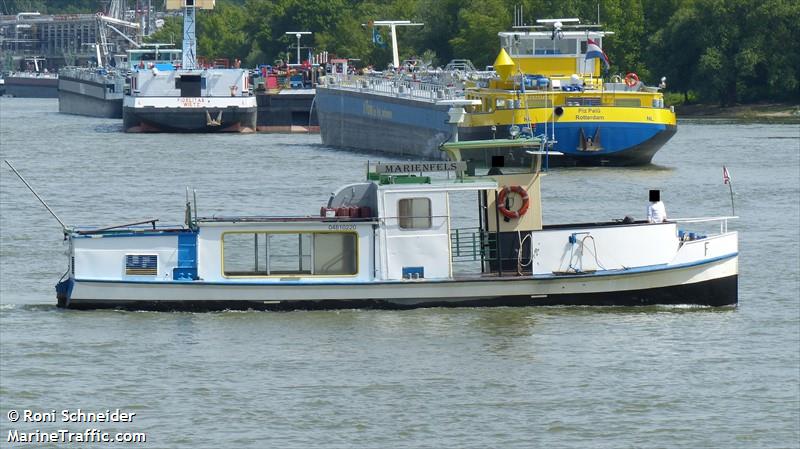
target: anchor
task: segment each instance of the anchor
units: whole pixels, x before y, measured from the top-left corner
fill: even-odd
[[[580,141],[577,150],[587,152],[595,152],[603,150],[600,140],[600,129],[601,128],[597,127],[593,136],[587,138],[582,127],[580,130]]]
[[[222,113],[221,109],[217,115],[216,119],[212,119],[211,116],[207,110],[206,111],[207,126],[220,126],[222,123]]]

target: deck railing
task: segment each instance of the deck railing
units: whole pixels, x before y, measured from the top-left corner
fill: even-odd
[[[738,219],[738,216],[721,216],[719,217],[709,217],[687,218],[683,218],[669,219],[669,221],[680,223],[699,223],[720,222],[720,229],[719,234],[728,233],[728,220],[734,219]]]
[[[463,90],[456,86],[452,86],[445,83],[421,81],[406,79],[385,78],[374,76],[367,76],[351,75],[347,76],[337,75],[328,77],[325,84],[329,86],[362,92],[368,92],[401,98],[410,98],[434,102],[444,100],[450,100],[463,98]]]
[[[497,258],[496,238],[496,234],[484,231],[477,227],[472,228],[456,228],[451,230],[451,250],[453,262],[490,261]]]

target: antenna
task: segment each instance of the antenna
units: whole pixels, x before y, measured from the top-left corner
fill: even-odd
[[[193,193],[194,211],[194,218],[195,224],[197,221],[197,193],[196,189],[193,189]]]
[[[68,228],[65,224],[38,194],[32,187],[8,160],[4,160],[4,161],[40,202],[47,210],[59,223],[62,227],[63,232],[66,234]]]
[[[189,227],[193,226],[192,225],[192,210],[190,201],[189,196],[189,188],[190,187],[186,186],[186,193],[185,216],[185,224]]]
[[[559,19],[537,19],[536,22],[542,24],[555,24],[560,22],[561,23],[580,23],[580,19],[578,18],[563,18]]]
[[[296,62],[299,66],[301,63],[300,49],[301,50],[300,42],[302,35],[309,35],[313,34],[312,32],[308,31],[291,31],[289,32],[285,32],[285,34],[290,35],[295,35],[297,39],[297,62]]]

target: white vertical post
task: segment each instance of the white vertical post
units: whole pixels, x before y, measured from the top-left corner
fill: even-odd
[[[296,35],[297,39],[297,56],[296,63],[299,65],[301,63],[300,58],[301,58],[300,53],[300,48],[301,34],[297,33]]]
[[[396,23],[391,23],[390,27],[391,27],[392,52],[393,56],[393,66],[395,69],[399,69],[399,53],[397,45],[396,28]]]
[[[399,57],[399,52],[397,44],[396,27],[397,25],[404,26],[421,26],[425,24],[421,23],[412,23],[407,20],[401,20],[397,21],[377,21],[371,22],[371,26],[389,26],[390,28],[392,48],[393,64],[395,69],[398,69],[400,64]],[[367,24],[361,24],[365,26]]]
[[[297,51],[296,53],[297,57],[296,64],[301,65],[301,39],[302,35],[309,35],[314,33],[307,31],[300,31],[298,32],[285,32],[285,34],[290,35],[295,35],[297,39]],[[288,60],[288,55],[287,58]]]

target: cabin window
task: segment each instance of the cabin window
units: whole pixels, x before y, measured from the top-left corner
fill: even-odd
[[[429,198],[408,198],[399,200],[398,205],[398,221],[400,229],[428,229],[432,227],[431,202]]]
[[[512,37],[510,36],[501,36],[501,45],[505,50],[511,54],[513,54],[512,49]]]
[[[125,274],[131,276],[157,276],[158,255],[129,255],[131,254],[125,256]]]
[[[578,48],[578,43],[576,39],[535,39],[535,55],[576,55]]]
[[[534,52],[534,43],[533,39],[523,39],[518,40],[515,54],[520,55],[532,55]]]
[[[314,257],[314,274],[319,275],[352,275],[357,273],[357,266],[356,235],[352,233],[320,233],[314,235],[314,245],[313,249]]]
[[[640,99],[632,98],[634,99],[617,99],[613,102],[615,106],[624,107],[641,107],[641,103]]]
[[[514,56],[523,55],[532,55],[533,53],[534,40],[525,36],[515,35],[505,36],[501,38],[502,46],[509,54]]]
[[[243,276],[326,275],[357,275],[357,237],[355,233],[320,232],[296,233],[242,233],[237,232],[223,234],[223,273],[227,276]]]
[[[232,233],[223,235],[223,255],[224,273],[227,275],[267,275],[268,273],[266,266],[267,261],[266,234],[252,233]]]
[[[285,274],[290,275],[295,274],[311,274],[311,234],[268,234],[268,240],[269,271],[270,275]]]

